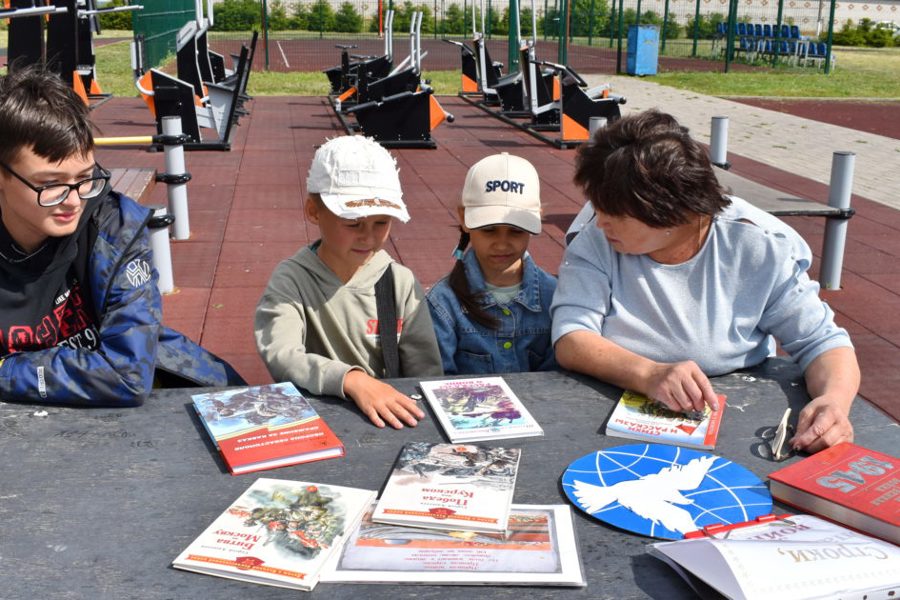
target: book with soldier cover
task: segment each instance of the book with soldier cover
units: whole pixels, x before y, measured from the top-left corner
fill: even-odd
[[[482,441],[544,435],[544,431],[501,377],[471,378],[420,382],[420,387],[447,435],[452,442]]]
[[[585,581],[570,508],[564,505],[513,505],[511,509],[507,533],[480,533],[468,531],[445,531],[380,524],[371,520],[372,510],[367,511],[358,528],[350,535],[339,553],[335,553],[320,581],[327,582],[366,582],[465,585],[544,585],[582,587]]]
[[[344,446],[302,394],[290,382],[225,390],[191,396],[195,409],[206,430],[217,446],[230,472],[234,475],[317,460],[344,456]]]
[[[711,449],[715,447],[725,406],[725,396],[719,395],[719,410],[713,411],[706,405],[701,414],[690,414],[673,411],[662,405],[638,393],[625,390],[606,424],[606,435],[644,441],[676,445],[699,449]]]
[[[487,532],[502,532],[506,530],[520,457],[521,449],[492,448],[469,444],[438,444],[422,442],[411,442],[404,445],[395,463],[372,519],[376,522],[433,529]]]
[[[303,590],[313,589],[328,558],[341,547],[348,532],[353,531],[364,513],[374,500],[374,491],[330,485],[295,481],[260,478],[249,488],[173,561],[174,568],[267,585]]]

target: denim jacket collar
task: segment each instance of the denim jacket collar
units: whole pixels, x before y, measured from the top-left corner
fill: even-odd
[[[538,269],[527,250],[523,257],[523,276],[521,288],[513,301],[518,303],[532,312],[538,313],[542,311],[543,304],[541,300],[540,282],[538,274]],[[496,306],[497,303],[492,294],[487,293],[484,277],[474,251],[470,249],[465,252],[463,260],[465,270],[470,286],[471,291],[477,293],[483,293],[481,304],[486,307]]]

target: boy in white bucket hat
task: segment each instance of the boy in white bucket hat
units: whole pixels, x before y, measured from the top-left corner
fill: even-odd
[[[460,242],[454,252],[457,262],[450,274],[432,288],[427,297],[442,357],[443,368],[447,374],[480,374],[548,370],[557,366],[550,338],[549,308],[556,285],[556,279],[536,266],[527,251],[530,238],[541,233],[540,181],[536,169],[526,159],[507,153],[485,157],[470,168],[465,181],[458,210],[461,232]]]
[[[277,266],[257,307],[255,319],[255,337],[260,354],[275,381],[290,381],[309,392],[351,399],[376,426],[414,426],[425,415],[413,400],[378,379],[388,376],[433,376],[442,374],[440,355],[423,292],[410,270],[394,262],[382,248],[387,239],[394,219],[409,221],[394,158],[374,140],[356,135],[331,139],[317,150],[307,177],[306,220],[319,226],[320,238]],[[385,319],[396,319],[396,326],[381,333],[379,328]],[[388,334],[396,330],[394,341]]]

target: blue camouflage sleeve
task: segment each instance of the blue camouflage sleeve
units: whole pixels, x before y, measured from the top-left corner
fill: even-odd
[[[107,272],[110,278],[102,299],[95,298],[95,304],[104,308],[98,309],[99,348],[92,350],[71,348],[64,345],[33,352],[22,352],[9,355],[0,364],[0,400],[11,401],[93,406],[138,406],[147,398],[152,388],[162,310],[156,272],[152,268],[148,232],[143,228],[124,255],[119,256],[112,243],[102,235],[98,236],[91,259],[97,269]],[[106,260],[117,256],[119,260]]]

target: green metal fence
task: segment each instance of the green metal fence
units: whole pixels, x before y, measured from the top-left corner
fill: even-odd
[[[160,65],[169,56],[175,53],[176,34],[183,25],[196,17],[196,8],[194,0],[141,0],[144,9],[133,12],[132,25],[135,35],[142,35],[144,39],[144,64],[148,68]]]

